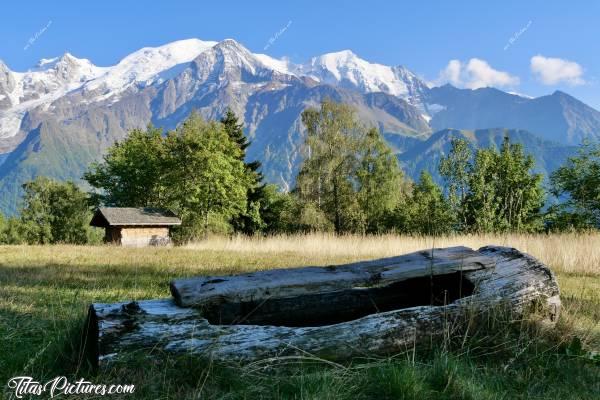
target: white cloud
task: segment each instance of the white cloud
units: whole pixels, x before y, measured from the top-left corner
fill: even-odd
[[[515,86],[519,84],[519,78],[511,75],[509,73],[493,69],[486,61],[475,58],[469,60],[466,68],[468,79],[466,86],[473,89],[482,87],[493,86],[501,87],[510,86]]]
[[[497,70],[490,66],[487,61],[476,58],[472,58],[466,63],[456,60],[450,60],[448,64],[440,73],[437,84],[450,83],[458,87],[464,87],[472,89],[491,86],[496,87],[513,87],[519,85],[519,78],[506,72]]]
[[[449,61],[448,65],[440,72],[440,76],[439,80],[444,82],[448,82],[454,85],[460,85],[461,83],[460,75],[462,66],[459,60],[454,59]]]
[[[584,72],[582,67],[578,63],[560,58],[545,57],[541,55],[532,56],[530,63],[531,70],[538,80],[547,85],[552,85],[564,82],[570,85],[580,85],[585,83],[582,77]]]

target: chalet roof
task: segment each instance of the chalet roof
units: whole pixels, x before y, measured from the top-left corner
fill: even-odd
[[[136,208],[114,207],[100,207],[95,213],[90,223],[91,226],[101,227],[114,226],[168,226],[181,225],[181,220],[175,214],[168,210],[157,208]]]

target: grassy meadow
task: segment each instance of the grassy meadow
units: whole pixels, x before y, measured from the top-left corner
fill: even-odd
[[[96,383],[136,384],[136,392],[123,398],[158,399],[278,399],[600,399],[600,274],[600,233],[591,234],[424,237],[379,236],[375,237],[314,235],[264,238],[216,237],[186,247],[130,249],[107,246],[0,246],[0,379],[4,398],[11,398],[5,384],[11,376],[28,375],[42,382],[63,374],[73,381],[78,376]],[[280,359],[247,365],[218,365],[183,356],[152,362],[135,357],[107,371],[92,371],[78,356],[78,341],[88,305],[93,302],[110,302],[169,297],[168,283],[172,278],[202,274],[230,274],[271,268],[342,263],[394,255],[427,248],[460,245],[476,248],[488,244],[512,246],[535,256],[551,267],[558,277],[563,304],[561,316],[556,328],[550,331],[528,321],[514,321],[491,330],[482,329],[469,336],[468,340],[451,338],[387,358],[361,359],[342,364],[331,363],[309,357],[302,359]]]

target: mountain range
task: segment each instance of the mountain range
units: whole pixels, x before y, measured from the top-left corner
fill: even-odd
[[[450,86],[433,87],[404,66],[389,66],[368,62],[348,50],[314,57],[302,64],[253,53],[231,38],[218,42],[188,39],[153,48],[144,48],[129,55],[113,66],[101,67],[67,53],[61,57],[42,60],[27,72],[14,72],[0,61],[0,210],[12,215],[17,209],[22,183],[39,175],[79,181],[89,163],[98,159],[111,144],[126,137],[128,131],[151,123],[167,130],[174,128],[194,110],[211,119],[220,118],[229,106],[243,121],[246,133],[252,142],[247,157],[262,161],[265,178],[287,190],[291,188],[300,162],[300,150],[304,137],[301,112],[327,98],[352,105],[363,122],[378,127],[395,150],[410,176],[415,177],[423,167],[435,172],[437,159],[447,151],[450,136],[460,135],[469,139],[474,146],[497,144],[504,135],[521,142],[536,158],[540,172],[551,172],[583,139],[600,139],[600,113],[562,91],[536,98],[529,98],[492,88],[461,89]]]

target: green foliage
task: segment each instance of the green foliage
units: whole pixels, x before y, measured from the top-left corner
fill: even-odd
[[[586,142],[581,146],[578,156],[570,158],[565,165],[558,169],[551,175],[552,193],[559,198],[567,196],[567,202],[551,209],[551,229],[562,229],[569,228],[578,229],[595,227],[600,229],[600,143],[594,143]]]
[[[446,179],[449,189],[449,200],[453,211],[457,217],[459,229],[481,233],[514,231],[519,232],[533,232],[541,230],[543,226],[541,209],[544,202],[544,194],[541,175],[532,173],[534,158],[525,154],[521,144],[511,144],[507,136],[499,151],[493,148],[479,149],[472,158],[466,141],[457,138],[453,143],[451,153],[440,163],[440,173]]]
[[[467,217],[463,204],[469,189],[469,178],[470,162],[473,155],[468,141],[460,138],[453,138],[451,142],[451,150],[448,156],[442,159],[439,166],[440,175],[447,181],[448,200],[455,215],[457,220],[457,230],[465,230],[467,226]]]
[[[351,211],[356,200],[352,177],[358,163],[357,155],[364,130],[355,117],[353,109],[346,105],[326,100],[321,105],[320,109],[306,109],[302,115],[302,120],[307,130],[306,149],[306,155],[297,179],[297,188],[300,199],[306,203],[307,209],[321,212],[333,225],[335,232],[339,233],[356,230],[351,217]]]
[[[403,180],[403,175],[398,163],[397,159],[377,129],[371,128],[367,133],[359,150],[359,161],[356,176],[358,184],[357,199],[364,216],[364,223],[367,233],[382,233],[385,229],[385,216],[390,213],[399,202]]]
[[[410,191],[402,200],[394,212],[392,218],[392,225],[394,230],[405,233],[424,235],[439,235],[446,234],[452,231],[455,222],[451,207],[448,201],[445,197],[440,187],[436,185],[429,173],[423,171],[418,182],[413,184]]]
[[[247,191],[252,183],[248,177],[244,163],[240,158],[241,151],[236,142],[231,141],[222,124],[215,122],[206,122],[197,114],[192,114],[177,130],[169,133],[164,142],[166,157],[164,176],[167,203],[183,220],[179,239],[188,240],[197,237],[199,233],[208,234],[210,218],[217,215],[225,219],[234,217],[246,211]]]
[[[245,169],[249,184],[247,192],[247,202],[245,210],[229,220],[234,230],[249,235],[265,231],[268,225],[269,214],[273,212],[269,210],[270,204],[269,193],[266,192],[266,185],[262,182],[264,177],[260,171],[261,164],[259,161],[245,162],[246,155],[246,151],[250,144],[243,131],[243,124],[239,123],[237,116],[231,109],[227,109],[225,116],[220,121],[228,135],[231,141],[237,144],[240,151],[238,156],[241,161],[244,161]]]
[[[273,234],[293,232],[293,228],[294,223],[293,216],[293,211],[295,204],[295,198],[291,194],[280,192],[275,184],[266,184],[262,190],[262,198],[258,212],[262,225],[261,230],[267,234]]]
[[[6,243],[6,236],[5,238],[6,232],[5,234],[7,224],[6,219],[3,213],[1,211],[0,213],[0,244],[5,243]]]
[[[23,185],[24,192],[23,205],[18,223],[12,220],[4,235],[7,242],[19,242],[23,240],[30,244],[69,243],[78,244],[88,243],[92,235],[89,223],[91,216],[87,195],[71,182],[59,182],[43,177],[39,177]]]
[[[11,217],[6,220],[2,229],[0,232],[0,244],[8,244],[12,245],[21,244],[25,242],[23,236],[20,220],[16,217]]]
[[[477,150],[470,178],[470,192],[466,199],[467,209],[467,214],[471,220],[472,230],[479,232],[502,231],[529,232],[542,230],[543,224],[541,211],[544,201],[544,194],[541,175],[532,173],[535,159],[525,154],[521,144],[513,144],[506,138],[499,152],[492,148]]]
[[[301,203],[298,215],[298,219],[303,230],[328,230],[332,227],[336,233],[353,232],[380,232],[383,228],[383,216],[395,207],[399,198],[399,192],[402,176],[397,160],[376,129],[367,129],[356,119],[354,111],[351,107],[326,100],[321,105],[320,109],[308,109],[303,112],[302,119],[307,131],[305,155],[297,180],[296,192]]]
[[[243,124],[239,122],[238,118],[232,110],[229,107],[220,121],[229,137],[230,140],[237,144],[240,151],[237,155],[240,159],[240,160],[244,160],[246,151],[250,144],[248,140],[243,131]]]
[[[97,190],[93,195],[93,201],[97,204],[101,204],[109,206],[135,207],[158,206],[163,205],[165,201],[165,185],[163,181],[165,153],[162,130],[149,126],[146,130],[134,129],[124,141],[116,143],[109,148],[101,163],[93,163],[84,175],[84,179]]]

